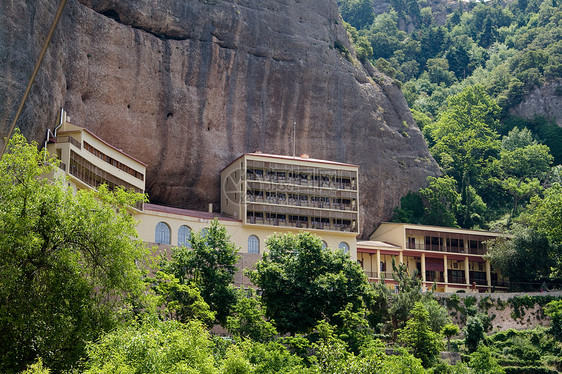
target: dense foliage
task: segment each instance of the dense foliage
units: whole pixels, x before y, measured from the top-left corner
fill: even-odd
[[[267,308],[267,316],[274,320],[280,333],[305,333],[310,331],[320,319],[325,319],[336,324],[338,319],[336,314],[351,304],[355,312],[370,304],[372,293],[364,272],[358,264],[349,261],[349,256],[341,251],[335,252],[323,247],[320,238],[307,232],[296,235],[284,234],[275,234],[266,241],[268,251],[263,255],[263,260],[257,263],[255,270],[248,273],[250,280],[262,290],[262,301]]]
[[[435,2],[423,0],[390,1],[390,6],[385,12],[381,12],[382,5],[377,3],[377,15],[372,2],[365,0],[339,0],[340,12],[358,48],[359,54],[389,75],[404,83],[402,87],[411,108],[435,117],[446,104],[446,98],[459,92],[468,85],[481,84],[492,97],[497,100],[501,108],[505,110],[517,104],[530,89],[547,81],[562,77],[562,26],[560,22],[562,11],[555,1],[528,0],[477,2]],[[369,41],[372,52],[366,55],[360,40]]]
[[[57,160],[37,151],[37,144],[28,144],[20,134],[16,132],[0,162],[0,372],[20,371],[39,356],[46,366],[59,370],[67,368],[83,354],[86,342],[97,339],[103,332],[113,328],[126,317],[134,314],[143,290],[142,274],[135,261],[141,263],[147,252],[142,243],[136,239],[136,223],[127,210],[145,197],[118,189],[112,193],[103,186],[96,191],[73,191],[65,186],[61,180],[49,181],[43,177],[56,170]]]
[[[562,163],[562,129],[546,119],[527,121],[508,115],[509,109],[519,103],[528,92],[542,84],[562,78],[562,11],[556,2],[535,0],[475,2],[445,2],[418,0],[392,1],[384,4],[363,0],[339,0],[340,12],[356,48],[358,57],[395,79],[405,95],[413,115],[429,145],[431,153],[442,169],[443,175],[438,178],[428,178],[428,187],[405,195],[395,213],[395,221],[468,228],[510,230],[521,214],[526,215],[529,201],[557,195],[557,190],[548,191],[554,182],[560,182],[558,164]],[[534,215],[541,214],[536,207]]]
[[[189,285],[198,289],[204,301],[209,305],[210,309],[215,315],[218,323],[225,326],[232,307],[236,301],[236,292],[232,284],[236,270],[236,264],[239,258],[238,249],[231,241],[225,227],[220,224],[215,218],[206,231],[199,233],[193,233],[189,239],[189,247],[182,246],[173,248],[171,260],[165,259],[162,265],[164,271],[178,279],[180,284]]]

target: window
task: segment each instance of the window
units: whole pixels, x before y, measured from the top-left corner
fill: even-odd
[[[325,242],[327,241],[322,240],[322,247],[323,249],[327,249],[328,247],[327,243]]]
[[[159,222],[156,226],[155,235],[155,242],[159,244],[171,244],[170,239],[171,233],[170,228],[167,224],[163,222]]]
[[[261,253],[260,252],[260,246],[259,239],[258,237],[254,235],[250,235],[248,238],[248,253],[257,254]]]
[[[178,246],[183,246],[190,247],[191,230],[188,226],[184,225],[183,225],[179,227],[178,232]]]
[[[349,253],[349,245],[345,242],[340,242],[339,245],[339,249],[343,250],[344,253]]]

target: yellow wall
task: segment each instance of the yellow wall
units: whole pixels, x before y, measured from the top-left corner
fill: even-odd
[[[137,229],[140,239],[147,242],[153,243],[155,240],[155,227],[160,221],[165,223],[171,228],[171,245],[178,245],[178,230],[181,225],[187,225],[194,231],[198,232],[210,225],[210,219],[204,219],[193,216],[163,212],[146,209],[134,215],[138,222]],[[244,224],[239,221],[219,219],[221,224],[225,226],[232,241],[239,248],[241,253],[247,253],[248,236],[253,235],[258,236],[260,243],[260,253],[263,253],[265,246],[265,240],[271,235],[276,232],[283,233],[296,233],[307,230],[300,230],[295,228],[289,228]],[[320,236],[327,244],[331,249],[337,249],[340,242],[346,242],[350,248],[350,258],[355,261],[357,257],[355,233],[351,233],[315,230],[308,230],[316,235]]]
[[[370,240],[376,240],[391,243],[402,248],[406,248],[405,243],[405,231],[404,224],[382,223],[376,231],[371,235]]]
[[[135,187],[144,192],[145,188],[146,174],[146,166],[105,143],[94,136],[81,127],[65,122],[58,131],[57,135],[59,139],[70,136],[81,144],[80,148],[68,142],[64,143],[50,143],[47,147],[48,151],[53,155],[58,155],[62,163],[66,164],[66,173],[71,176],[71,187],[76,189],[91,188],[91,187],[77,180],[69,174],[70,158],[70,151],[72,150],[87,161],[110,174]],[[94,155],[84,148],[84,141],[106,155],[135,170],[143,174],[144,178],[141,180]]]

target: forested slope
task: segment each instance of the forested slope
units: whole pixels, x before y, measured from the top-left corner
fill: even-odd
[[[443,174],[438,178],[429,177],[429,187],[410,193],[403,197],[394,217],[396,221],[497,230],[517,233],[512,241],[490,245],[493,266],[512,280],[512,285],[524,289],[532,288],[556,278],[551,269],[557,262],[561,248],[561,228],[560,215],[561,197],[562,129],[556,122],[561,122],[562,92],[562,10],[556,0],[530,0],[471,2],[392,0],[388,2],[363,0],[339,0],[340,11],[360,57],[394,79],[394,84],[401,88],[416,120]]]

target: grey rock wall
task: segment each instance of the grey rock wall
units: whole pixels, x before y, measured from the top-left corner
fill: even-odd
[[[28,138],[43,142],[46,128],[54,125],[58,108],[64,106],[74,123],[85,127],[114,145],[148,164],[147,189],[152,202],[194,209],[206,209],[208,202],[219,203],[219,171],[242,153],[258,150],[269,153],[293,154],[293,127],[296,131],[296,154],[308,153],[311,157],[358,164],[360,169],[362,232],[367,237],[379,222],[389,219],[401,195],[425,185],[427,175],[437,175],[438,169],[408,109],[402,93],[389,80],[372,69],[367,69],[355,59],[334,0],[160,0],[69,0],[18,126]],[[0,3],[0,97],[0,132],[5,136],[58,5],[54,0],[9,0]]]

